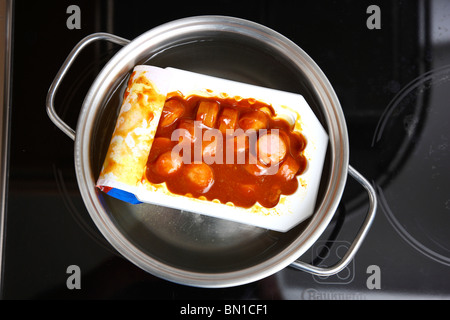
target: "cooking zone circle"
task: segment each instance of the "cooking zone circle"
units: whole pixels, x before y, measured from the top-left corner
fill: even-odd
[[[120,254],[141,268],[158,277],[182,284],[203,287],[227,287],[252,282],[268,276],[288,266],[319,275],[335,274],[346,267],[356,253],[369,229],[376,211],[376,195],[370,184],[348,164],[349,154],[348,136],[344,117],[338,99],[326,77],[310,57],[292,42],[269,28],[241,19],[213,16],[203,16],[177,20],[155,28],[130,41],[113,35],[101,33],[85,37],[72,51],[55,78],[47,97],[47,110],[50,118],[60,129],[75,141],[75,165],[78,184],[85,204],[94,222],[102,234]],[[303,95],[328,134],[329,141],[314,213],[310,218],[287,232],[279,232],[192,213],[189,209],[179,210],[148,204],[132,205],[105,195],[95,185],[112,135],[121,98],[132,69],[141,63],[162,67],[172,67],[248,83],[279,90],[294,92]],[[369,209],[363,225],[346,253],[336,265],[328,267],[317,267],[297,260],[321,235],[332,218],[341,198],[346,181],[348,173],[367,190],[369,201]],[[110,41],[124,46],[105,66],[95,80],[85,98],[75,131],[69,127],[56,113],[53,101],[60,82],[78,54],[85,46],[97,41]]]
[[[374,150],[380,150],[378,164],[386,174],[379,178],[376,184],[376,190],[379,196],[380,206],[391,224],[401,237],[414,248],[429,258],[446,265],[450,265],[450,236],[448,229],[450,222],[450,195],[443,186],[448,185],[450,178],[450,135],[449,131],[450,121],[445,115],[445,109],[449,107],[439,101],[450,101],[450,65],[438,69],[432,70],[413,80],[396,95],[381,118],[374,136],[373,146]]]

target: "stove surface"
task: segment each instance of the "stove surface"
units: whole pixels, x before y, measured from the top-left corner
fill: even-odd
[[[11,58],[7,67],[3,119],[3,173],[1,295],[3,299],[281,299],[289,300],[350,299],[450,299],[450,135],[449,127],[450,115],[450,3],[445,1],[317,1],[293,5],[282,1],[192,1],[175,5],[162,3],[156,11],[151,1],[106,1],[86,1],[6,2],[6,21],[12,37],[7,37],[7,55]],[[99,31],[112,33],[131,40],[149,29],[178,18],[207,14],[228,15],[255,21],[276,30],[296,43],[314,59],[333,85],[345,114],[350,140],[350,164],[369,180],[377,192],[379,204],[375,220],[368,235],[356,256],[344,270],[331,277],[315,276],[289,267],[265,279],[238,287],[219,289],[194,288],[168,282],[148,274],[121,257],[101,235],[92,221],[81,198],[75,175],[73,141],[53,125],[46,113],[45,106],[47,91],[68,53],[85,36]],[[338,211],[322,237],[300,259],[318,265],[332,265],[340,258],[353,240],[368,210],[367,193],[349,177]],[[101,68],[120,48],[103,44],[90,47],[77,59],[58,92],[55,104],[61,117],[74,129],[86,93]],[[81,288],[72,288],[73,265],[81,270]],[[81,11],[79,24],[69,7],[74,4]]]

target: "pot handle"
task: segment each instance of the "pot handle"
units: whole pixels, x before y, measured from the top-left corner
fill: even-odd
[[[353,242],[342,259],[332,267],[319,267],[297,260],[293,262],[290,266],[296,269],[308,272],[309,273],[321,276],[328,276],[336,274],[342,270],[348,265],[355,255],[362,243],[369,230],[374,219],[377,206],[377,200],[375,191],[369,182],[359,173],[353,167],[349,166],[349,174],[367,190],[369,197],[369,209],[366,218]]]
[[[105,40],[116,44],[123,45],[127,45],[130,41],[126,39],[107,33],[94,33],[82,39],[71,51],[58,72],[48,91],[46,103],[47,107],[47,111],[48,115],[52,121],[56,126],[73,140],[75,140],[75,131],[66,124],[57,114],[54,108],[54,98],[60,84],[66,73],[73,62],[80,52],[89,44],[95,41],[100,40]]]

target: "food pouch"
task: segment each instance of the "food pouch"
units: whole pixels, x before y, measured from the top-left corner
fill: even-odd
[[[172,68],[163,68],[144,65],[135,67],[129,79],[111,140],[100,175],[97,181],[97,187],[108,195],[136,205],[144,202],[183,210],[282,232],[287,231],[313,214],[328,142],[327,134],[305,100],[301,95],[218,78]],[[166,102],[175,95],[191,101],[204,97],[203,102],[191,110],[193,116],[185,115],[185,122],[198,120],[197,132],[204,132],[210,129],[225,134],[224,128],[238,124],[244,128],[249,122],[251,127],[258,129],[255,119],[241,117],[243,108],[239,104],[257,105],[260,101],[259,114],[268,113],[273,124],[280,119],[290,124],[294,136],[303,136],[306,144],[301,151],[306,163],[300,174],[292,176],[287,165],[291,157],[288,150],[293,140],[274,129],[258,134],[252,144],[255,157],[246,160],[254,161],[247,171],[255,174],[252,168],[271,167],[270,162],[274,161],[277,170],[269,174],[282,174],[296,180],[295,192],[278,195],[276,204],[267,206],[261,201],[244,206],[218,200],[219,197],[212,199],[187,191],[179,193],[171,192],[168,187],[169,183],[156,181],[149,179],[148,170],[155,170],[150,166],[153,142],[158,149],[155,139],[157,130],[162,126],[166,126],[167,118],[170,107]],[[193,183],[201,184],[203,171],[199,171],[201,160],[187,165],[184,157],[180,163]],[[235,193],[244,192],[261,192],[266,190],[255,189],[243,180],[233,186]],[[227,108],[219,105],[226,101],[238,107]],[[210,146],[201,143],[197,145],[205,152]],[[183,184],[182,180],[172,179],[172,185]],[[181,145],[182,140],[172,139],[174,144]],[[269,184],[265,188],[273,188],[277,193],[276,187]],[[211,177],[218,178],[218,174],[211,173]],[[270,145],[273,141],[277,142],[276,147]],[[171,172],[165,165],[167,175]],[[264,152],[260,150],[263,146],[267,148]],[[273,193],[267,192],[268,198]],[[219,101],[215,104],[208,101]],[[169,121],[169,125],[176,126]],[[192,141],[192,146],[197,143]]]

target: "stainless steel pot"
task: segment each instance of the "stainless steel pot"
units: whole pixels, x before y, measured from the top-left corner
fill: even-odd
[[[332,275],[343,269],[355,255],[369,229],[375,215],[377,202],[375,192],[365,178],[349,165],[349,143],[345,120],[340,104],[332,87],[323,73],[311,58],[295,44],[280,34],[264,26],[241,19],[219,16],[203,16],[177,20],[152,29],[131,41],[109,34],[97,33],[84,38],[71,52],[51,85],[47,98],[47,112],[52,121],[75,142],[75,166],[80,191],[90,215],[104,237],[126,258],[141,268],[156,276],[181,284],[203,287],[228,287],[252,282],[271,275],[288,266],[319,275]],[[330,141],[315,213],[309,220],[285,233],[276,232],[181,211],[144,204],[132,206],[106,196],[94,187],[114,125],[121,94],[133,66],[144,63],[165,67],[169,66],[303,94],[327,130]],[[335,212],[342,196],[348,173],[368,191],[369,207],[364,223],[345,256],[336,265],[329,267],[318,267],[296,260],[314,244],[327,227]],[[102,69],[85,97],[75,132],[57,114],[54,107],[54,97],[63,78],[77,55],[87,45],[100,39],[125,46]]]

